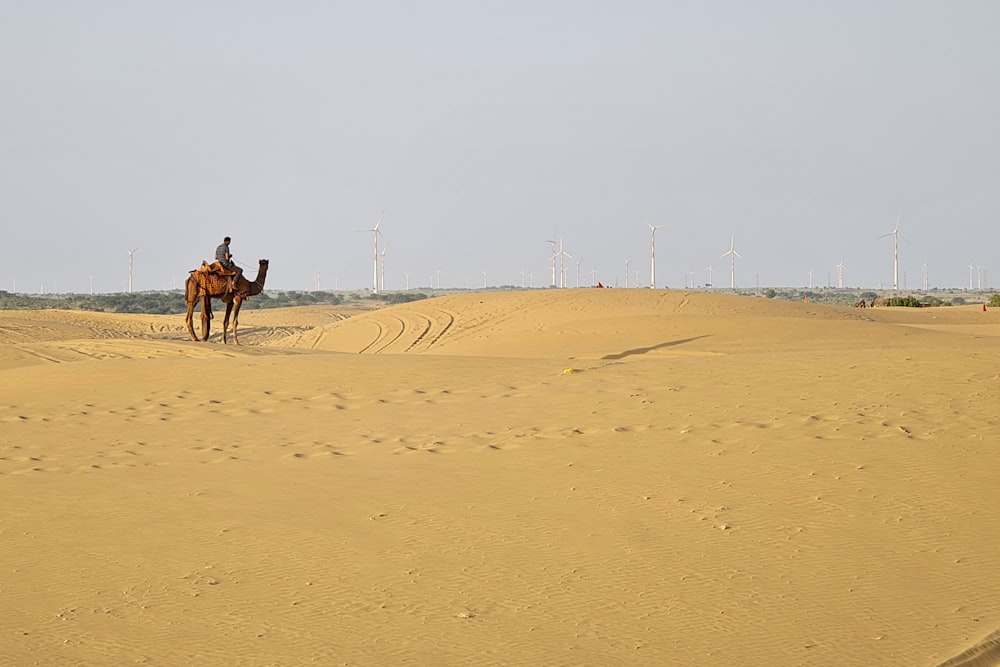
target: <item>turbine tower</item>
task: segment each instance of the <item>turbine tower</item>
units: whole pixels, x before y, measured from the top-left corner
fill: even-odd
[[[385,256],[387,249],[387,243],[385,243],[380,254],[381,265],[380,268],[380,290],[385,291]]]
[[[560,268],[560,288],[566,288],[566,273],[567,271],[565,263],[565,259],[568,258],[573,259],[573,256],[564,250],[562,241],[560,238],[559,246]]]
[[[551,280],[550,287],[556,287],[556,264],[559,253],[557,243],[554,239],[547,241],[552,245],[551,264]]]
[[[379,293],[379,253],[378,242],[381,235],[380,227],[384,210],[380,215],[373,229],[365,230],[373,233],[373,293]]]
[[[892,286],[893,290],[898,290],[898,262],[899,220],[900,216],[898,214],[895,228],[893,231],[878,237],[883,238],[890,236],[893,236],[894,244],[893,269],[893,282]]]
[[[134,254],[137,252],[138,248],[133,249],[128,251],[129,257],[128,289],[128,293],[133,293],[133,262]]]
[[[837,286],[840,290],[844,287],[843,283],[845,267],[843,260],[842,260],[836,265],[837,271]]]
[[[742,259],[742,256],[735,250],[734,243],[734,237],[731,237],[731,248],[726,252],[721,255],[721,257],[731,256],[731,288],[735,288],[735,259],[738,257]]]
[[[975,266],[970,260],[970,262],[967,268],[969,269],[969,291],[972,291],[974,288],[974,270]]]
[[[707,267],[708,275],[708,281],[707,286],[709,287],[713,287],[713,267],[711,264]]]
[[[551,259],[552,265],[552,279],[551,286],[556,288],[556,278],[557,260],[558,258],[560,280],[559,287],[566,288],[566,273],[565,258],[573,258],[572,255],[564,250],[562,238],[558,241],[552,240],[548,242],[552,244],[553,252]]]
[[[651,234],[650,238],[651,242],[651,277],[650,288],[656,288],[655,275],[655,231],[664,225],[653,225],[647,222],[647,224],[650,230]]]

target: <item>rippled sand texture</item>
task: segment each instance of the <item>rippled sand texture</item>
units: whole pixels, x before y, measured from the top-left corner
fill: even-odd
[[[1000,498],[1000,313],[964,308],[856,310],[739,297],[652,290],[542,290],[448,296],[365,313],[328,307],[242,312],[240,347],[187,341],[182,318],[44,311],[0,311],[0,665],[328,665],[997,665],[1000,624],[1000,526],[994,512]]]

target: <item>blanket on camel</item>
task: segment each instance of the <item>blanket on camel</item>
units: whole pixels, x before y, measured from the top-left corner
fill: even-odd
[[[250,298],[250,282],[243,276],[235,277],[236,273],[223,268],[219,262],[208,263],[204,261],[199,268],[190,272],[198,288],[198,296],[210,295],[212,297],[220,297],[229,293],[229,280],[233,280],[232,294],[240,296],[244,300]]]

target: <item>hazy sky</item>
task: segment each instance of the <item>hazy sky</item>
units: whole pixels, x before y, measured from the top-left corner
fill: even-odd
[[[385,289],[425,286],[467,287],[521,283],[550,284],[550,239],[563,239],[569,285],[596,280],[624,286],[627,259],[630,284],[650,282],[649,223],[658,224],[656,286],[682,287],[691,280],[729,286],[729,260],[721,257],[735,236],[737,286],[801,286],[834,284],[842,260],[845,286],[892,286],[892,232],[900,215],[900,287],[921,288],[925,261],[932,286],[968,287],[970,261],[1000,284],[1000,85],[1000,3],[991,0],[591,2],[500,1],[346,2],[0,0],[0,290],[87,292],[121,291],[128,278],[128,250],[135,248],[134,290],[176,286],[229,234],[234,255],[252,277],[259,257],[271,259],[268,288],[302,289],[371,287],[372,228],[384,209]]]

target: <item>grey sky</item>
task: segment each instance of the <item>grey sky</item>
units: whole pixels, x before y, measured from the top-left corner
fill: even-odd
[[[657,286],[705,283],[712,264],[715,284],[729,286],[729,261],[721,257],[735,236],[737,286],[796,286],[836,284],[836,264],[844,261],[846,286],[891,286],[892,230],[901,215],[900,284],[920,288],[926,261],[932,286],[968,287],[970,261],[985,267],[987,282],[1000,282],[999,248],[1000,104],[1000,3],[990,1],[702,2],[177,2],[0,0],[0,290],[81,292],[121,290],[127,279],[129,249],[136,248],[134,290],[176,286],[230,234],[235,257],[253,275],[258,257],[271,259],[268,287],[286,289],[339,288],[372,286],[371,233],[383,209],[386,289],[426,286],[437,269],[444,287],[494,285],[521,284],[523,270],[537,287],[550,283],[549,238],[564,240],[569,285],[596,279],[623,286],[626,261],[649,284],[649,222],[657,225]]]

